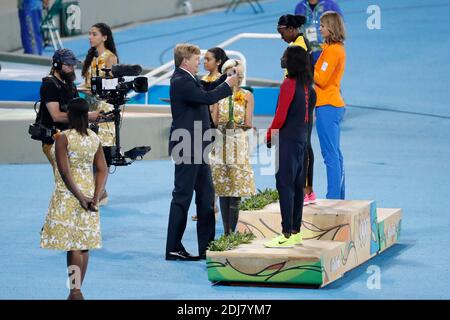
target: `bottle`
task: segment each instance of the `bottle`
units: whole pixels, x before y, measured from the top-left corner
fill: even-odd
[[[226,129],[235,129],[234,112],[234,110],[233,97],[231,96],[228,97],[229,101],[229,117],[228,121],[226,125]]]

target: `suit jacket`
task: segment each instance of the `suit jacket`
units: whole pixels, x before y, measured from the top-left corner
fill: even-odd
[[[197,141],[202,139],[204,132],[211,128],[209,106],[232,94],[232,91],[228,84],[224,82],[226,75],[221,77],[213,83],[203,84],[181,68],[176,68],[170,80],[170,95],[172,118],[173,118],[169,138],[169,155],[171,155],[173,148],[183,140],[172,141],[173,132],[178,129],[185,129],[190,133],[191,157],[194,157],[194,133]],[[201,149],[195,151],[196,153],[203,152],[206,147],[210,142],[203,140]],[[197,130],[194,132],[194,122],[198,120]]]

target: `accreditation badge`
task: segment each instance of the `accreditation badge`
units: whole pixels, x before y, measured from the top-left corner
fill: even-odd
[[[315,27],[309,27],[305,29],[306,34],[306,38],[310,41],[308,42],[318,42],[318,38],[317,31]]]

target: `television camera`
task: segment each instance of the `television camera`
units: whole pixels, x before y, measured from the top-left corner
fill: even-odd
[[[138,93],[144,93],[148,91],[148,81],[147,77],[139,77],[143,69],[138,65],[113,65],[111,69],[102,69],[105,73],[106,77],[100,77],[98,67],[96,71],[96,76],[91,78],[91,88],[92,94],[114,106],[112,111],[103,114],[103,118],[107,118],[114,122],[116,135],[115,138],[115,146],[107,147],[103,147],[107,164],[117,166],[125,166],[129,165],[138,158],[143,158],[143,156],[151,150],[151,146],[144,146],[136,147],[122,154],[121,151],[120,141],[121,113],[120,106],[125,105],[127,100],[126,96],[130,91],[134,91]]]

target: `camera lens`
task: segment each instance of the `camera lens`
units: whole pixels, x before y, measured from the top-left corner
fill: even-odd
[[[139,93],[146,93],[148,90],[148,81],[147,77],[136,77],[134,80],[134,90]]]

